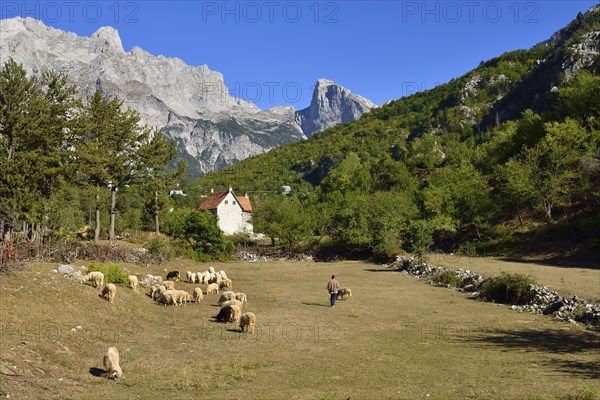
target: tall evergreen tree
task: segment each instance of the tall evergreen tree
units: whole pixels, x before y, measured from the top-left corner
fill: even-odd
[[[103,97],[100,91],[96,91],[88,100],[88,104],[83,113],[83,128],[78,145],[78,155],[81,166],[80,172],[84,174],[89,184],[94,186],[96,191],[96,223],[95,240],[99,241],[100,227],[100,195],[102,187],[108,187],[110,191],[110,215],[109,240],[114,240],[115,230],[116,201],[118,188],[137,182],[140,178],[144,166],[140,149],[143,145],[147,145],[151,131],[149,127],[140,125],[140,118],[138,113],[131,109],[123,110],[123,101],[116,97],[109,99]]]

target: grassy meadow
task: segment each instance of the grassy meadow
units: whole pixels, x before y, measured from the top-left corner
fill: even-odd
[[[165,270],[204,271],[210,265],[225,270],[234,283],[233,289],[248,294],[247,310],[257,314],[256,334],[240,333],[237,324],[215,324],[217,294],[207,296],[198,304],[192,303],[179,307],[155,305],[141,287],[138,293],[120,286],[113,305],[98,297],[100,290],[53,272],[56,264],[36,263],[0,276],[0,397],[16,399],[148,399],[152,398],[205,399],[548,399],[597,399],[600,392],[600,334],[552,318],[513,311],[509,307],[474,300],[462,293],[429,285],[415,278],[386,270],[378,265],[361,262],[312,263],[290,262],[204,264],[186,260],[174,260],[163,266],[146,268],[130,264],[120,264],[131,273],[165,275]],[[594,278],[600,276],[599,270],[559,269],[555,277],[544,265],[526,264],[521,267],[534,269],[538,275],[565,286],[554,288],[593,296]],[[102,358],[109,346],[118,346],[124,378],[116,382],[97,376],[103,371]],[[353,297],[330,308],[325,287],[330,274],[336,274],[342,286],[353,288]],[[519,266],[498,260],[490,267],[481,259],[471,269],[487,273]],[[192,291],[196,284],[176,282],[176,288]]]

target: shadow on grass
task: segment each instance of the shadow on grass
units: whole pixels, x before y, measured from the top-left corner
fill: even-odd
[[[576,268],[587,269],[600,270],[600,263],[598,263],[597,258],[592,258],[589,256],[584,257],[568,256],[554,256],[541,259],[525,259],[518,257],[509,257],[499,258],[503,261],[530,264],[534,264],[565,268]]]
[[[600,335],[596,333],[584,331],[560,331],[514,330],[503,330],[497,329],[484,332],[475,332],[469,337],[474,341],[503,347],[507,351],[518,348],[521,351],[541,351],[551,353],[579,353],[596,350],[600,349]]]
[[[370,268],[368,269],[363,269],[363,271],[372,272],[400,272],[396,269],[389,269],[391,268],[379,269]]]
[[[327,307],[331,307],[329,306],[331,305],[327,304],[312,302],[302,302],[302,304],[310,306],[316,306]]]
[[[502,351],[532,351],[556,354],[598,353],[600,349],[600,334],[586,331],[548,331],[526,330],[521,331],[513,330],[491,330],[484,332],[473,332],[469,337],[470,341],[501,347]],[[595,379],[600,377],[600,361],[567,360],[555,358],[543,364],[548,367],[562,372]]]
[[[98,377],[103,377],[103,375],[107,372],[103,369],[98,368],[94,367],[92,367],[89,369],[89,373],[93,376]]]

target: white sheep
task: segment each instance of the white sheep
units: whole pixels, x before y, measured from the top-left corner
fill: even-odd
[[[221,294],[219,298],[218,303],[220,306],[221,304],[227,301],[236,299],[235,293],[231,291],[226,291]]]
[[[203,298],[204,296],[201,288],[197,287],[196,287],[193,292],[193,297],[196,302],[199,302],[204,299]]]
[[[215,272],[215,271],[214,267],[210,266],[208,271],[212,274],[216,273]]]
[[[352,297],[352,292],[350,288],[340,288],[338,291],[337,295],[337,299],[341,300],[345,300],[348,297]]]
[[[157,300],[159,296],[167,290],[165,286],[163,285],[156,285],[152,287],[150,295],[153,300]]]
[[[256,321],[256,317],[254,313],[250,312],[245,312],[247,313],[242,314],[240,318],[240,328],[243,333],[245,329],[251,334],[254,334],[254,332]]]
[[[221,306],[234,305],[236,305],[240,307],[240,309],[243,308],[242,303],[242,302],[236,299],[231,299],[233,300],[229,300],[222,303]]]
[[[178,303],[180,304],[184,304],[188,302],[191,302],[191,298],[190,293],[184,290],[175,290]]]
[[[194,283],[196,282],[196,273],[191,273],[191,275],[189,279],[188,280],[189,282]]]
[[[191,279],[192,272],[191,271],[187,271],[186,273],[186,277],[188,282],[194,282]]]
[[[104,288],[102,291],[101,296],[102,297],[109,301],[109,303],[113,303],[116,293],[116,287],[113,283],[108,283]]]
[[[217,321],[225,323],[230,322],[234,322],[239,320],[241,315],[241,308],[236,305],[229,305],[221,308],[216,318]]]
[[[203,280],[203,273],[201,272],[197,272],[196,275],[196,279],[195,283],[204,283],[202,282]]]
[[[230,279],[223,279],[219,284],[220,289],[227,289],[231,290],[233,285],[232,280]]]
[[[179,296],[176,290],[167,290],[162,293],[158,297],[157,301],[161,304],[167,305],[172,304],[176,306],[178,305]]]
[[[243,304],[247,304],[247,297],[245,293],[236,293],[236,299],[243,303]]]
[[[103,359],[103,363],[106,370],[104,376],[110,379],[116,380],[117,378],[121,378],[123,375],[121,368],[119,364],[119,353],[117,347],[110,347],[105,355]]]
[[[174,281],[167,280],[163,282],[163,284],[166,288],[168,290],[174,290]]]
[[[130,275],[128,276],[129,282],[129,287],[130,287],[135,291],[137,291],[138,283],[138,277],[135,275]]]
[[[212,284],[208,284],[207,289],[207,295],[210,294],[217,294],[219,290],[218,284],[214,283]]]
[[[98,271],[92,271],[86,275],[82,278],[81,283],[84,283],[91,282],[94,287],[98,288],[104,285],[105,280],[104,275],[102,272]]]
[[[229,306],[233,311],[231,319],[231,322],[234,322],[239,321],[242,313],[241,312],[241,306],[240,306],[233,304]]]
[[[227,276],[225,272],[226,271],[221,270],[220,269],[219,273],[224,280],[229,278]]]

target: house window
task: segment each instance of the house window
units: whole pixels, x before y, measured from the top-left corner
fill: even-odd
[[[228,203],[228,202],[226,199],[224,203],[226,206]]]
[[[232,204],[235,205],[236,205],[236,201],[232,201]]]

